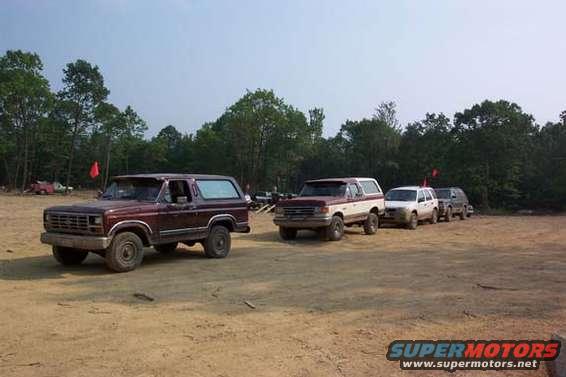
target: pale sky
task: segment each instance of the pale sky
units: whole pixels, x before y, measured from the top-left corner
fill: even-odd
[[[194,0],[149,1],[133,0],[0,0],[0,54],[11,48],[37,52],[43,60],[46,74],[55,90],[61,87],[62,70],[67,63],[81,58],[99,66],[111,91],[110,101],[121,107],[131,104],[150,125],[150,136],[169,123],[185,132],[193,132],[205,122],[214,120],[249,89],[268,88],[302,111],[321,106],[326,112],[325,135],[334,135],[345,120],[367,118],[381,101],[392,100],[397,102],[401,124],[424,118],[425,112],[443,112],[450,116],[485,99],[506,99],[516,102],[535,117],[539,124],[557,120],[560,112],[566,109],[566,28],[564,24],[566,1],[477,0],[351,1],[336,0],[234,1]]]

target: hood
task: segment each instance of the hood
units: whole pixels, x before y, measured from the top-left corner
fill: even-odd
[[[315,196],[310,197],[299,197],[291,199],[282,200],[277,203],[277,207],[283,207],[306,206],[320,206],[318,207],[347,202],[347,199],[343,197],[316,196]]]
[[[408,207],[414,204],[414,202],[404,201],[385,201],[385,207],[388,208],[401,208]]]
[[[152,202],[142,202],[130,200],[97,200],[90,202],[85,202],[71,205],[48,207],[46,211],[85,213],[97,213],[112,212],[125,209],[139,211],[148,207],[152,207],[156,204]]]

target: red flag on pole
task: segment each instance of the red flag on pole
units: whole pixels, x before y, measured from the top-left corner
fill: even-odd
[[[428,186],[427,177],[425,177],[422,184],[422,187],[426,187]]]
[[[98,161],[94,161],[94,162],[91,167],[90,170],[89,174],[92,179],[95,179],[99,174],[99,168]]]
[[[434,177],[438,176],[439,172],[439,170],[435,168],[432,170],[432,177]]]

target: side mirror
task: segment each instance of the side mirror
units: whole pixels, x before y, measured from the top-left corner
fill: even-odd
[[[457,197],[457,195],[455,194],[451,194],[451,198],[454,199],[458,198]]]
[[[421,197],[419,198],[418,199],[419,204],[420,203],[425,201],[425,198]]]
[[[188,198],[185,196],[178,196],[176,202],[178,204],[187,204],[188,202]]]

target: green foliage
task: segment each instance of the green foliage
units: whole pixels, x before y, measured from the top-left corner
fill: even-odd
[[[194,134],[183,133],[172,125],[165,126],[154,138],[146,139],[147,124],[129,105],[122,111],[106,100],[109,93],[99,68],[83,60],[68,64],[63,71],[63,88],[56,96],[51,93],[48,82],[42,75],[43,66],[38,54],[8,50],[0,59],[0,184],[22,189],[32,180],[64,180],[75,186],[101,188],[111,175],[158,172],[186,172],[234,175],[243,187],[249,187],[251,191],[262,190],[297,191],[305,179],[344,176],[366,176],[378,178],[384,189],[407,184],[420,184],[426,175],[433,186],[461,186],[477,206],[511,209],[530,206],[557,208],[566,208],[566,112],[561,113],[559,121],[540,127],[516,104],[505,101],[485,101],[455,114],[453,121],[444,114],[426,114],[423,119],[402,127],[398,121],[395,102],[385,102],[378,105],[372,117],[346,121],[335,136],[322,137],[325,115],[322,108],[312,108],[306,114],[287,103],[271,90],[248,91],[213,122],[204,123]],[[93,160],[101,161],[102,177],[93,182],[88,176],[88,170]],[[439,169],[440,176],[430,177],[432,169]]]

